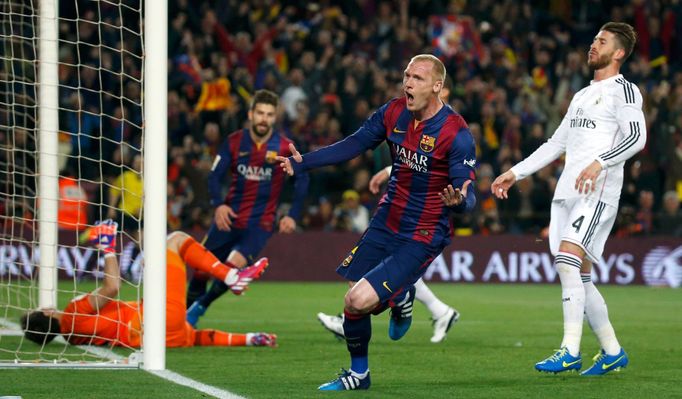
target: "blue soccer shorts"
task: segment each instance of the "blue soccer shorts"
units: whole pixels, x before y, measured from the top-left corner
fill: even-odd
[[[247,260],[249,264],[253,264],[273,233],[269,232],[257,227],[245,229],[233,229],[230,231],[223,231],[219,230],[214,221],[209,230],[203,245],[217,257],[220,261],[226,261],[230,253],[235,250],[242,254]]]
[[[381,303],[388,302],[399,302],[415,282],[422,276],[433,259],[441,253],[444,247],[443,245],[433,245],[411,240],[401,239],[390,233],[374,229],[369,229],[336,270],[338,274],[350,281],[358,281],[363,278],[367,280],[377,293]]]

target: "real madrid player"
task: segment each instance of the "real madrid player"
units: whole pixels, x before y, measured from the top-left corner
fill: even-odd
[[[451,211],[466,212],[475,206],[474,190],[469,186],[474,178],[475,154],[474,140],[463,118],[438,98],[446,75],[445,68],[437,57],[425,54],[413,57],[404,72],[403,81],[404,96],[391,100],[380,108],[353,134],[341,141],[302,156],[292,146],[290,158],[278,157],[284,170],[291,175],[317,167],[347,161],[387,140],[390,147],[393,167],[388,187],[366,232],[337,269],[338,273],[349,281],[351,287],[345,296],[343,329],[351,359],[350,371],[343,370],[338,378],[320,386],[320,390],[369,389],[368,349],[371,333],[370,316],[391,307],[389,335],[394,340],[400,339],[409,329],[414,298],[414,284],[422,275],[430,263],[450,241],[452,230],[448,216]]]
[[[580,370],[582,366],[580,347],[584,313],[602,348],[594,359],[595,363],[581,375],[601,375],[626,366],[629,360],[618,341],[609,319],[605,301],[590,279],[592,264],[599,261],[606,241],[615,220],[622,186],[625,161],[645,147],[646,127],[642,107],[642,97],[637,87],[626,80],[618,71],[632,51],[636,41],[636,34],[632,26],[624,23],[609,22],[603,25],[593,41],[588,54],[588,65],[594,72],[591,84],[576,93],[562,122],[551,138],[527,158],[497,178],[492,185],[493,194],[502,199],[507,197],[508,189],[517,181],[541,169],[565,153],[565,165],[555,191],[551,210],[550,233],[550,248],[555,257],[555,266],[561,282],[564,320],[564,335],[560,350],[534,366],[537,370],[555,373],[570,370]]]

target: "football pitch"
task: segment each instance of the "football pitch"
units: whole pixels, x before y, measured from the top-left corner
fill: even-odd
[[[387,337],[388,313],[373,318],[373,335],[370,351],[371,388],[368,392],[348,393],[366,398],[406,397],[413,398],[544,398],[548,397],[653,398],[682,397],[682,291],[663,288],[599,286],[609,306],[610,315],[620,341],[630,356],[630,365],[622,371],[601,377],[582,377],[575,373],[555,375],[537,373],[533,367],[534,363],[550,355],[561,341],[562,321],[559,285],[491,285],[429,284],[436,294],[460,311],[462,316],[443,343],[433,344],[429,341],[432,331],[427,309],[416,303],[413,325],[403,340],[393,342]],[[339,395],[315,391],[318,385],[332,379],[340,368],[350,366],[345,345],[323,329],[316,319],[316,312],[336,313],[341,309],[345,283],[288,283],[258,282],[242,297],[227,295],[216,302],[199,324],[203,328],[215,328],[235,332],[264,331],[279,334],[279,348],[218,348],[212,347],[173,349],[167,350],[167,368],[192,379],[248,398],[318,398]],[[197,391],[177,385],[140,370],[82,370],[0,369],[0,395],[15,395],[27,398],[197,398],[208,396]],[[597,342],[586,323],[583,336],[583,368],[590,367],[592,357],[598,350]]]

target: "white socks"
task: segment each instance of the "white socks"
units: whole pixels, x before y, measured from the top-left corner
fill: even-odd
[[[589,324],[596,336],[602,348],[609,355],[616,355],[620,352],[621,347],[616,337],[615,332],[609,320],[607,306],[602,296],[594,284],[592,283],[590,274],[581,274],[583,284],[585,293],[585,312]]]
[[[432,315],[433,320],[443,316],[447,312],[449,307],[444,303],[437,298],[433,293],[426,285],[421,278],[414,284],[416,289],[415,298],[425,305]]]
[[[564,335],[561,347],[566,347],[572,356],[578,356],[580,351],[580,343],[582,334],[583,320],[585,309],[585,291],[580,274],[580,269],[582,261],[578,256],[565,252],[559,252],[555,258],[555,266],[560,278],[562,290],[562,298],[564,322]]]
[[[224,280],[224,283],[229,286],[233,285],[237,282],[239,278],[238,273],[239,270],[235,268],[230,268]]]

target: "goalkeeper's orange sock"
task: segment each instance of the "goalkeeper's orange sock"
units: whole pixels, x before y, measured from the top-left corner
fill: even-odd
[[[196,330],[195,341],[195,346],[246,346],[248,341],[247,338],[247,334],[230,333],[211,329],[204,329],[200,330]]]
[[[182,244],[179,251],[179,255],[185,263],[194,269],[208,273],[214,277],[224,282],[228,285],[234,284],[238,278],[237,274],[238,270],[234,265],[228,262],[224,263],[220,261],[209,251],[192,237],[188,237]]]

